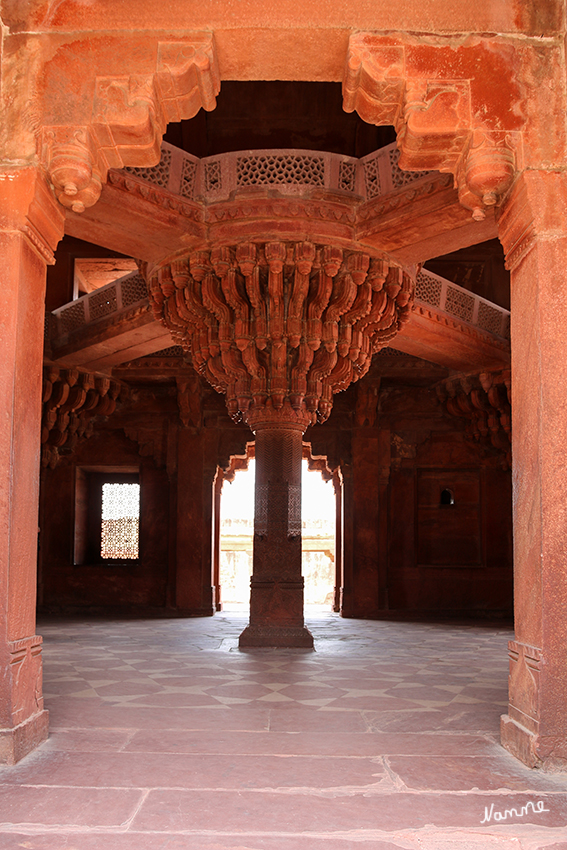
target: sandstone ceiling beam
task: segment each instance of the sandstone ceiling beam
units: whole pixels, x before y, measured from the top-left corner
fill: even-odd
[[[111,172],[97,204],[80,214],[68,212],[65,224],[66,234],[151,262],[159,260],[165,250],[174,254],[181,243],[189,248],[205,247],[210,236],[220,235],[240,220],[246,219],[251,235],[262,219],[262,227],[271,226],[275,238],[285,224],[303,234],[320,216],[318,210],[326,208],[329,223],[334,220],[334,231],[328,233],[342,240],[355,238],[361,246],[373,250],[386,250],[403,264],[418,262],[495,237],[497,230],[493,213],[489,212],[484,221],[476,223],[461,204],[448,176],[433,173],[416,183],[365,202],[354,198],[329,197],[308,188],[305,201],[292,204],[287,199],[274,197],[274,191],[258,189],[254,195],[207,206],[197,201],[186,200],[156,186],[149,186],[137,178],[121,172]]]
[[[475,221],[459,201],[451,176],[432,172],[430,176],[395,192],[377,198],[360,205],[357,210],[356,233],[361,245],[385,250],[403,263],[421,262],[497,237],[497,225],[493,213],[489,212],[482,221]]]

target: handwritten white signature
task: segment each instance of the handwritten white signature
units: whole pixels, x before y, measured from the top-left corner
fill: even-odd
[[[519,809],[513,808],[502,811],[494,811],[494,804],[491,804],[490,809],[485,806],[485,811],[484,818],[481,822],[481,824],[489,822],[492,818],[495,821],[503,821],[514,816],[520,818],[526,816],[531,810],[534,814],[551,811],[545,808],[543,799],[534,803],[530,801],[524,805]]]

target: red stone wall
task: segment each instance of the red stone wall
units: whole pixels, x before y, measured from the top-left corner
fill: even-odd
[[[432,390],[398,387],[382,390],[374,425],[347,429],[349,392],[345,393],[328,423],[307,433],[314,454],[323,454],[326,446],[333,464],[338,462],[344,478],[344,548],[343,615],[357,617],[384,617],[396,612],[437,615],[510,616],[513,607],[512,562],[511,473],[503,468],[503,458],[494,450],[465,436],[462,423],[444,413]],[[440,505],[442,490],[449,489],[454,493],[455,505]]]
[[[338,466],[343,478],[343,559],[342,615],[374,618],[399,614],[495,616],[512,612],[511,490],[510,473],[502,468],[503,457],[488,445],[478,443],[464,435],[464,422],[445,413],[433,389],[399,384],[384,384],[374,398],[377,410],[362,418],[356,386],[338,396],[329,421],[306,432],[314,455],[325,455],[330,468]],[[79,443],[74,453],[63,457],[55,469],[43,470],[41,499],[40,606],[47,611],[76,610],[148,612],[169,610],[191,615],[211,615],[214,609],[211,573],[213,486],[217,465],[226,468],[231,454],[243,453],[252,435],[245,426],[232,424],[219,395],[204,389],[203,427],[181,427],[172,390],[155,388],[136,391],[111,417],[97,422],[94,436]],[[80,507],[75,491],[76,468],[139,469],[141,486],[140,560],[128,566],[73,564],[75,516]],[[455,505],[440,506],[441,491],[447,488],[455,494]]]
[[[71,458],[61,460],[56,468],[44,470],[42,477],[41,545],[40,552],[40,605],[43,610],[53,611],[77,609],[122,610],[160,609],[165,607],[168,578],[169,484],[165,470],[157,468],[152,459],[140,457],[137,445],[118,432],[104,432],[83,443]],[[140,539],[140,560],[118,565],[85,563],[74,565],[74,554],[76,510],[75,491],[77,466],[93,470],[105,467],[115,472],[139,468],[141,492]]]

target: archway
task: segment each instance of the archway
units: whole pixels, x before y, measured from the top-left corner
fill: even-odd
[[[336,610],[337,572],[336,537],[337,515],[337,495],[331,474],[320,459],[313,461],[306,445],[302,468],[302,573],[304,580],[304,607],[312,612],[322,610]],[[216,609],[247,611],[249,607],[254,527],[254,486],[255,464],[252,445],[247,459],[231,458],[231,469],[223,475],[220,501],[218,557],[219,570],[217,598],[220,604]]]

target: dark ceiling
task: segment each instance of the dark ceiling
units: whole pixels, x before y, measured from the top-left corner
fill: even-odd
[[[328,151],[360,158],[396,140],[395,128],[388,126],[379,127],[365,123],[356,113],[345,113],[342,107],[341,83],[327,82],[254,81],[249,82],[223,81],[214,111],[208,113],[202,110],[192,119],[168,126],[164,140],[200,158],[233,151],[285,148]]]

